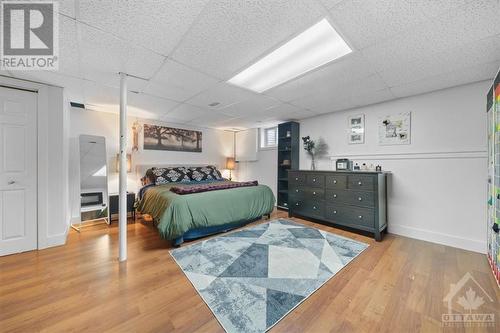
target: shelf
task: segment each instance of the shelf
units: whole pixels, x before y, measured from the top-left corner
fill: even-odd
[[[280,165],[278,166],[284,168],[288,169],[292,166],[288,165]]]
[[[288,181],[288,178],[279,178],[278,181]]]
[[[293,150],[289,149],[279,149],[278,152],[290,152]]]
[[[288,194],[288,190],[279,190],[278,193],[285,194],[289,195]]]
[[[284,140],[291,139],[291,136],[287,137],[280,137],[277,139],[281,140]]]

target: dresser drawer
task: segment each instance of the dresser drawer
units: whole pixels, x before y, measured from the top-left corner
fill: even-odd
[[[304,198],[306,194],[306,189],[308,188],[301,186],[291,185],[291,186],[288,192],[290,197],[291,196],[292,196],[296,198]]]
[[[323,218],[323,208],[324,202],[319,200],[317,201],[306,200],[298,198],[293,198],[289,201],[291,201],[291,207],[290,207],[293,211],[293,213],[306,216],[316,217]]]
[[[323,212],[326,218],[330,220],[338,223],[343,225],[352,226],[362,226],[370,228],[374,228],[375,220],[375,214],[373,209],[357,207],[353,207],[340,204],[326,204]]]
[[[349,207],[347,206],[342,208],[342,214],[343,220],[350,224],[355,225],[360,225],[371,228],[374,228],[375,220],[375,215],[373,209],[357,207]]]
[[[308,188],[304,191],[307,199],[313,200],[323,200],[325,192],[324,189],[320,188]]]
[[[306,183],[308,186],[319,187],[324,187],[325,180],[325,176],[320,174],[307,174],[306,177]]]
[[[294,172],[289,172],[288,178],[289,180],[290,185],[294,184],[297,185],[305,185],[306,181],[306,175],[302,173]]]
[[[376,184],[375,177],[367,175],[349,175],[348,178],[348,188],[351,189],[355,189],[369,191],[373,191],[375,187]]]
[[[363,191],[347,190],[332,190],[328,189],[326,192],[325,199],[330,202],[335,203],[341,203],[358,206],[371,207],[375,207],[375,197],[374,192]]]
[[[340,175],[330,175],[326,176],[326,188],[343,189],[347,188],[347,177],[348,176],[339,174]]]

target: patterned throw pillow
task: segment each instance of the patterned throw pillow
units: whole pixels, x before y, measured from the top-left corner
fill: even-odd
[[[187,182],[191,181],[190,176],[190,170],[185,167],[168,167],[166,168],[152,168],[152,171],[155,176],[155,184],[158,185],[170,183],[175,182]]]
[[[193,167],[189,168],[190,172],[190,176],[192,181],[218,180],[222,180],[223,179],[221,174],[219,170],[214,166],[207,166],[203,167]]]

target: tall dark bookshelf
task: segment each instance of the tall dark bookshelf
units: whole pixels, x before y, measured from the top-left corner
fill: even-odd
[[[300,136],[299,131],[299,123],[295,122],[287,122],[278,125],[278,157],[277,186],[277,207],[281,209],[288,210],[289,203],[288,192],[288,174],[289,170],[299,170],[299,140]]]

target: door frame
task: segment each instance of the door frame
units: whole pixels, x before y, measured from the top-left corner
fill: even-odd
[[[48,177],[42,175],[48,175],[49,167],[49,134],[50,86],[45,84],[0,75],[0,85],[9,88],[29,90],[37,93],[37,119],[36,123],[37,131],[37,222],[37,249],[42,249],[53,246],[62,245],[66,242],[68,231],[67,225],[65,232],[57,235],[49,235],[49,205],[48,198],[51,194],[49,187],[49,182]],[[63,173],[61,176],[63,180],[63,190],[65,199],[61,204],[60,209],[63,209],[63,216],[67,219],[67,211],[68,201],[67,197],[68,189],[68,162],[67,123],[67,112],[63,112],[63,117],[62,121],[64,137],[63,150]]]

